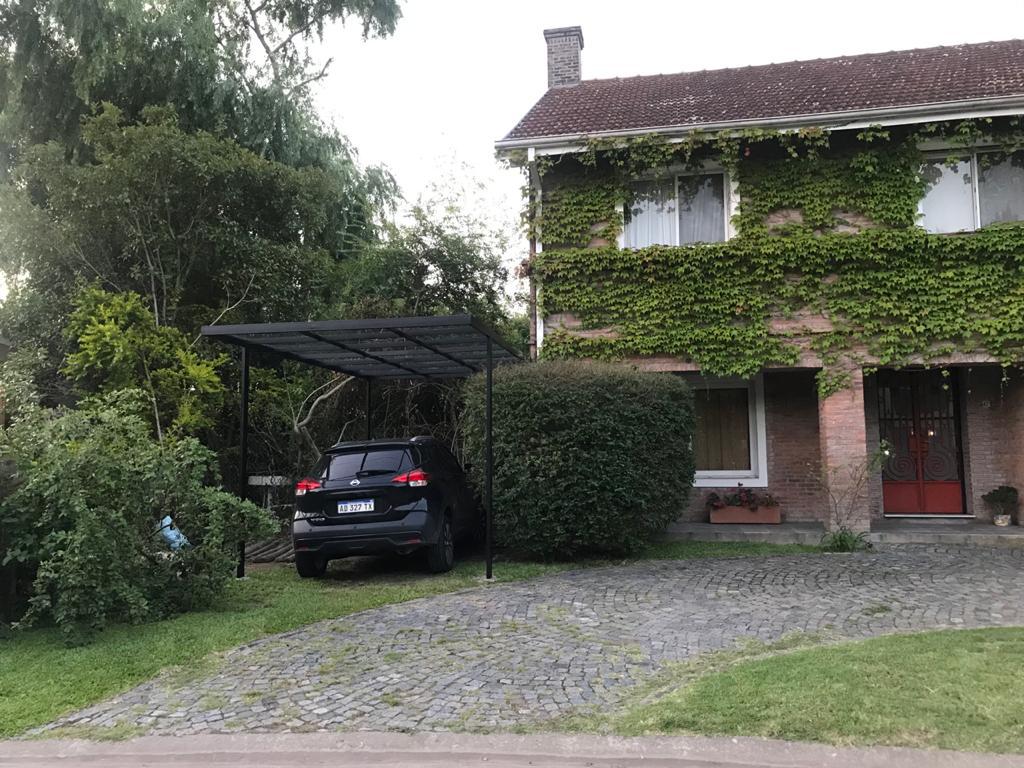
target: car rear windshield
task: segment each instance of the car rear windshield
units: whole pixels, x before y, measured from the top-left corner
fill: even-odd
[[[400,448],[389,448],[385,449],[365,451],[361,450],[349,452],[331,454],[324,480],[349,478],[362,474],[366,475],[375,474],[396,473],[407,471],[415,466],[408,451]]]

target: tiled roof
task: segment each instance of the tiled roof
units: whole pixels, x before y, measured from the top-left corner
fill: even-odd
[[[1024,40],[1010,40],[724,69],[672,74],[582,81],[579,85],[549,90],[503,141],[662,128],[756,122],[848,112],[852,113],[1018,96],[1024,97]]]

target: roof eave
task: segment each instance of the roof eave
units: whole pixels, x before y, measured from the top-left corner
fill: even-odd
[[[765,128],[781,130],[798,130],[802,128],[855,129],[876,125],[911,124],[941,120],[1012,115],[1024,112],[1024,94],[1015,94],[1010,96],[942,102],[865,110],[855,110],[744,120],[657,126],[585,133],[539,136],[498,140],[494,146],[499,153],[532,148],[545,154],[579,151],[591,140],[605,138],[627,138],[640,135],[685,136],[694,132],[737,131],[748,128]]]

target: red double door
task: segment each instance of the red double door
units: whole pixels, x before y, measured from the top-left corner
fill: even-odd
[[[937,370],[918,371],[879,371],[877,375],[880,437],[888,444],[890,453],[882,469],[883,505],[885,514],[955,515],[964,513],[964,502],[958,393],[954,374]]]

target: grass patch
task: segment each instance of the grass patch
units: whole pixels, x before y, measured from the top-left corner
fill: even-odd
[[[215,653],[269,635],[319,621],[385,605],[481,585],[482,563],[478,560],[460,561],[449,574],[431,576],[421,573],[414,561],[380,558],[347,560],[334,563],[327,577],[321,580],[299,580],[291,566],[252,567],[248,579],[231,583],[224,598],[211,610],[194,612],[151,624],[108,627],[90,646],[65,648],[56,629],[41,629],[13,633],[0,640],[0,737],[8,737],[109,697],[172,667],[175,678],[187,683],[216,667]],[[790,554],[817,550],[801,546],[716,542],[666,542],[653,545],[636,559],[680,559],[748,555]],[[517,581],[582,567],[622,563],[627,561],[596,560],[572,563],[496,562],[494,572],[499,582]]]
[[[229,703],[226,697],[214,695],[207,695],[202,698],[199,703],[200,708],[204,710],[219,710],[225,708]]]
[[[867,606],[862,610],[862,614],[866,616],[875,616],[884,615],[889,613],[893,610],[889,606],[882,604],[876,604]]]
[[[50,730],[38,737],[44,739],[70,739],[107,742],[128,740],[144,734],[144,729],[130,724],[121,723],[111,726],[94,726],[84,725],[64,726]]]
[[[656,733],[689,733],[754,736],[844,744],[885,745],[995,752],[1024,752],[1024,628],[999,628],[976,630],[946,630],[795,650],[784,653],[765,645],[760,658],[751,659],[741,651],[732,657],[725,656],[675,669],[674,690],[626,707],[624,712],[602,723],[586,722],[629,735]]]
[[[714,542],[676,541],[665,540],[650,544],[634,559],[641,560],[664,559],[693,559],[706,557],[748,556],[817,553],[822,551],[821,547],[793,544],[776,544],[761,542],[732,542],[718,541]]]
[[[794,631],[773,642],[767,643],[752,637],[738,637],[733,648],[704,653],[687,662],[672,662],[662,665],[659,672],[640,682],[616,709],[610,710],[597,707],[582,708],[549,722],[545,727],[562,732],[641,735],[656,732],[651,713],[658,710],[662,703],[680,690],[706,675],[723,670],[746,660],[768,657],[801,648],[819,645],[829,640],[830,636],[825,634]],[[527,732],[534,732],[534,728],[527,726]]]

